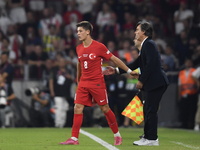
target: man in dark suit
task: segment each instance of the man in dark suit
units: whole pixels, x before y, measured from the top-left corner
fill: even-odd
[[[144,134],[139,141],[134,141],[133,144],[136,145],[159,145],[159,143],[157,133],[157,121],[158,123],[157,112],[159,107],[159,103],[162,97],[162,96],[166,90],[169,83],[169,82],[165,73],[162,66],[159,52],[155,43],[151,38],[152,38],[153,29],[150,23],[146,22],[138,22],[137,27],[135,33],[135,37],[134,41],[138,41],[137,42],[136,46],[140,49],[140,56],[133,62],[128,65],[127,66],[132,70],[134,70],[140,66],[141,74],[136,85],[136,88],[142,90],[145,95],[145,103],[143,104],[144,120],[145,124],[144,129]],[[112,74],[116,72],[119,74],[125,73],[126,72],[119,68],[115,68],[110,67],[109,66],[107,70],[103,72],[106,76],[108,74]]]

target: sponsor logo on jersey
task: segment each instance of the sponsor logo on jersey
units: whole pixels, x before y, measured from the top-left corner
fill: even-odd
[[[82,56],[77,57],[80,59]]]
[[[89,55],[87,54],[83,54],[83,57],[87,57]]]
[[[90,55],[89,53],[89,58],[93,60],[94,59],[96,58],[96,54],[95,53],[91,53]]]
[[[109,54],[111,52],[109,50],[105,53]]]

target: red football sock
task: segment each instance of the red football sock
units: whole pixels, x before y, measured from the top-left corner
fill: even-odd
[[[106,118],[110,127],[114,134],[118,132],[119,130],[118,131],[118,126],[115,115],[114,114],[111,109],[106,113],[105,114]]]
[[[72,131],[72,136],[70,137],[76,137],[78,140],[79,135],[79,131],[81,127],[83,119],[83,113],[81,114],[74,114],[73,124]]]

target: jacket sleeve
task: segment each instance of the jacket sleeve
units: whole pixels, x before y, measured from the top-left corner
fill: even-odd
[[[139,66],[139,61],[140,57],[139,59],[140,55],[134,62],[128,64],[127,67],[128,67],[132,70],[134,70],[138,68]],[[119,68],[119,73],[121,74],[126,73],[123,69]]]
[[[149,77],[153,72],[154,70],[155,65],[156,67],[156,60],[159,58],[155,58],[159,56],[158,55],[156,49],[156,48],[152,43],[148,42],[144,45],[145,47],[144,46],[144,51],[143,55],[144,54],[146,58],[146,66],[144,66],[143,71],[139,79],[139,81],[140,81],[144,84]]]

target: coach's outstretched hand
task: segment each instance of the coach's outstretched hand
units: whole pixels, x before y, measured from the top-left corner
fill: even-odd
[[[129,74],[131,75],[136,79],[140,78],[139,77],[139,73],[135,71],[133,71]]]
[[[104,73],[102,74],[106,75],[110,75],[115,74],[115,68],[114,68],[110,66],[105,67],[108,68],[102,72]]]

